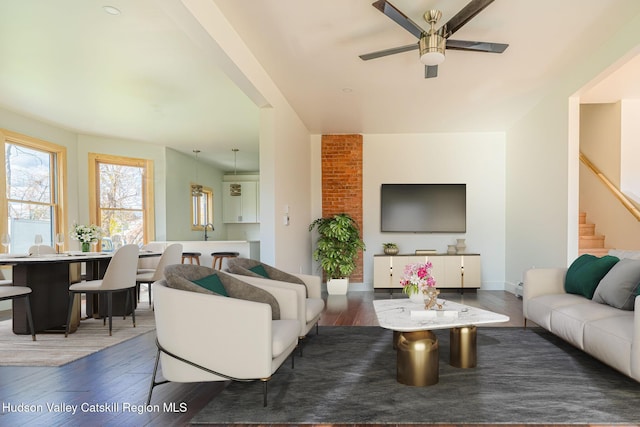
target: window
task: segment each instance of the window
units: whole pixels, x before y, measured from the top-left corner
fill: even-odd
[[[192,183],[191,188],[192,199],[191,210],[191,230],[203,230],[205,225],[213,222],[213,191],[209,188],[205,187],[201,187],[201,195],[194,191],[194,186]]]
[[[5,165],[0,181],[5,190],[5,197],[0,205],[0,214],[4,219],[0,225],[0,233],[9,235],[11,239],[9,250],[13,253],[27,253],[30,246],[34,244],[36,235],[41,235],[44,244],[54,246],[53,237],[57,233],[66,231],[66,215],[64,215],[66,176],[66,148],[47,142],[2,129],[0,135],[5,143],[1,155]]]
[[[110,239],[117,246],[125,244],[144,244],[154,239],[152,169],[152,162],[148,160],[89,153],[90,214],[91,222],[101,227],[104,233],[103,240]]]

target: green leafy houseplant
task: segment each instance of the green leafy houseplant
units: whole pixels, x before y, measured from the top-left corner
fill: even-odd
[[[360,236],[360,232],[355,222],[348,214],[343,213],[332,216],[319,218],[313,221],[309,227],[309,232],[316,228],[319,235],[316,248],[313,253],[314,260],[319,261],[322,269],[325,272],[327,280],[335,278],[349,277],[356,268],[356,261],[359,250],[365,250],[365,245]]]

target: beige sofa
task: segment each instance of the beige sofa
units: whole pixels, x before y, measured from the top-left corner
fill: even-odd
[[[631,299],[631,305],[635,310],[625,310],[589,299],[583,296],[565,292],[565,281],[568,268],[542,268],[527,270],[524,278],[523,301],[523,312],[526,326],[527,320],[532,321],[589,354],[635,380],[640,382],[640,296],[635,297],[635,303]],[[640,252],[612,251],[609,253],[621,259],[640,259]]]
[[[246,285],[229,276],[206,267],[186,265],[177,265],[166,268],[166,279],[154,283],[154,307],[158,352],[147,403],[151,402],[151,394],[154,387],[167,381],[184,382],[225,381],[229,380],[242,381],[260,380],[263,384],[264,397],[263,404],[267,405],[267,381],[293,352],[298,343],[299,324],[298,317],[298,300],[296,292],[290,289],[256,286],[261,291],[243,289]],[[218,274],[229,296],[219,296],[190,282],[209,276],[214,273]],[[159,362],[162,368],[162,375],[166,381],[155,381]],[[267,291],[269,302],[257,301],[263,291]],[[175,282],[177,274],[182,283]]]

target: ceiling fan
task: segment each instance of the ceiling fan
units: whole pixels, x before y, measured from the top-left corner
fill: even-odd
[[[360,55],[361,60],[368,60],[418,49],[421,62],[425,64],[425,78],[432,78],[437,77],[438,67],[445,59],[445,49],[482,52],[501,53],[507,48],[508,44],[475,41],[453,40],[448,38],[495,0],[474,0],[470,2],[446,23],[438,29],[434,27],[443,14],[438,10],[429,10],[424,14],[424,18],[431,27],[427,32],[387,0],[376,0],[372,5],[419,39],[418,43],[388,49]]]

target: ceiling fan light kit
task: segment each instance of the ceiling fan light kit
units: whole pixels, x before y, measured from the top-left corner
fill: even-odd
[[[479,52],[502,53],[508,46],[507,44],[460,40],[450,40],[448,38],[495,0],[472,0],[446,23],[438,29],[434,27],[443,14],[438,10],[429,10],[424,15],[424,20],[430,24],[430,29],[425,31],[391,3],[386,0],[378,0],[371,4],[388,17],[419,39],[416,45],[408,45],[360,55],[361,60],[368,60],[418,49],[420,60],[425,66],[425,78],[432,78],[437,77],[438,65],[444,62],[445,56],[445,49]]]
[[[444,62],[445,56],[444,52],[446,47],[446,39],[443,37],[436,31],[435,26],[436,22],[441,18],[442,14],[440,10],[429,10],[424,15],[424,20],[430,24],[430,29],[428,33],[424,33],[420,38],[418,43],[420,59],[422,63],[428,66],[436,66]]]
[[[444,38],[437,34],[430,35],[426,35],[419,40],[420,61],[427,66],[435,66],[441,64],[445,59],[445,44],[446,42]]]

